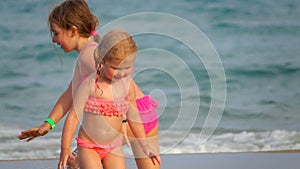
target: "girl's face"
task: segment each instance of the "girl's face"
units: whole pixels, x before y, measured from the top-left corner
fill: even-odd
[[[123,61],[118,61],[113,59],[109,61],[105,61],[103,64],[102,70],[105,78],[111,81],[117,81],[128,76],[133,72],[133,68],[136,55],[132,56],[130,56],[126,57]]]
[[[64,51],[65,52],[69,52],[75,49],[75,46],[71,44],[74,44],[74,39],[72,34],[73,34],[72,30],[66,30],[60,27],[56,24],[55,23],[51,23],[51,28],[52,38],[52,42],[55,43],[61,47]]]

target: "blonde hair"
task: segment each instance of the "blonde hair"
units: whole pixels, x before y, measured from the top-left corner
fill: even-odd
[[[100,71],[102,63],[103,62],[114,60],[121,61],[128,57],[132,57],[135,56],[138,50],[136,43],[133,38],[128,32],[121,30],[114,29],[105,34],[102,39],[95,51],[94,56],[95,61],[95,65],[97,69],[97,76],[95,80],[95,82],[97,82],[100,76]]]
[[[66,30],[70,30],[74,25],[78,30],[80,36],[85,37],[89,37],[93,34],[92,33],[96,28],[98,26],[99,22],[98,18],[94,15],[92,13],[88,5],[85,1],[86,0],[66,0],[54,8],[48,17],[48,23],[50,27],[52,22],[56,24],[60,27]],[[99,35],[95,35],[95,38],[99,38]]]
[[[95,55],[94,56],[96,67],[99,67],[99,64],[100,66],[102,59],[105,63],[105,61],[116,60],[120,61],[124,60],[127,56],[135,55],[138,49],[136,43],[131,35],[127,32],[122,30],[116,29],[114,29],[105,34],[99,44],[99,45],[95,51]]]

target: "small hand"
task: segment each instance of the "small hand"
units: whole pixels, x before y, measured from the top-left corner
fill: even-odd
[[[28,142],[32,140],[37,137],[46,135],[49,131],[50,129],[50,125],[48,123],[44,123],[43,125],[29,129],[21,132],[21,133],[18,137],[20,140],[27,139],[26,141]]]
[[[60,155],[60,157],[58,165],[58,169],[64,169],[68,168],[66,167],[68,162],[73,161],[75,160],[75,156],[71,153],[71,151],[66,149],[62,149]]]
[[[78,149],[76,148],[72,153],[72,154],[74,158],[72,158],[72,157],[68,159],[67,164],[68,169],[79,169],[79,162],[77,157],[78,155]]]
[[[153,164],[155,165],[157,163],[154,161],[157,161],[159,165],[161,162],[160,156],[155,153],[154,152],[153,150],[150,146],[146,146],[142,149],[144,149],[144,153],[150,158],[151,158]]]
[[[148,155],[151,159],[153,164],[155,165],[156,162],[154,161],[157,161],[159,165],[160,163],[161,165],[161,160],[159,155],[156,155],[152,153],[149,153]]]

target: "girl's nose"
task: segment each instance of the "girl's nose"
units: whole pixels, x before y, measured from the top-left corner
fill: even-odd
[[[118,76],[122,77],[126,74],[122,71],[119,71],[118,74]]]
[[[56,42],[54,37],[52,37],[52,42],[55,43]]]
[[[58,40],[57,36],[52,36],[52,41],[53,43],[57,43],[58,41]]]
[[[124,77],[125,76],[125,72],[121,70],[117,72],[117,76],[120,77]]]

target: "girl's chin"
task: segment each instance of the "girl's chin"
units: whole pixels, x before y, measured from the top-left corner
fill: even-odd
[[[117,81],[121,80],[121,78],[113,78],[112,81]]]
[[[122,79],[121,77],[114,77],[113,76],[112,81],[118,81]]]
[[[62,48],[65,53],[72,52],[70,50],[63,48]]]

